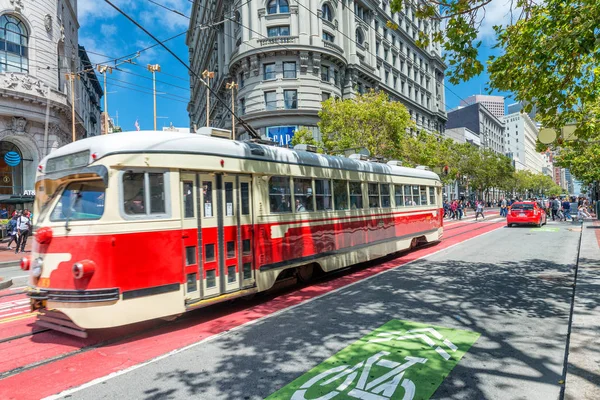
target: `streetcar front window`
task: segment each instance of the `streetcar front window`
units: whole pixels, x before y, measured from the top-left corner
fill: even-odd
[[[59,199],[50,215],[50,221],[66,221],[67,219],[71,221],[88,220],[97,220],[101,218],[104,212],[105,198],[105,188],[102,180],[97,181],[83,182],[73,182],[68,184],[62,192]]]

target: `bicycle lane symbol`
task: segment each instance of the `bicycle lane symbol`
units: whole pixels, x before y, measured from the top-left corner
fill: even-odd
[[[396,399],[409,400],[415,398],[429,398],[479,336],[474,332],[437,327],[406,321],[392,320],[341,351],[310,371],[271,395],[267,399],[317,400],[344,399],[385,400]]]

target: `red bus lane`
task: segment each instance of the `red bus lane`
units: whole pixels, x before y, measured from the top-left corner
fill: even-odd
[[[275,313],[386,271],[438,252],[467,240],[503,227],[506,221],[486,222],[448,228],[441,243],[409,252],[398,258],[365,268],[357,268],[349,273],[327,279],[308,286],[293,289],[284,294],[270,298],[224,304],[196,311],[187,318],[168,324],[159,325],[155,322],[129,326],[130,336],[111,330],[108,338],[94,335],[85,340],[72,338],[55,332],[47,332],[17,340],[15,344],[0,348],[3,355],[2,368],[5,378],[1,380],[0,399],[36,399],[52,395],[126,369],[134,367],[169,353],[246,324],[251,323]],[[56,361],[45,362],[50,357]]]

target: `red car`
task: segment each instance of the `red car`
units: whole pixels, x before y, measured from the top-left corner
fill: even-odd
[[[510,227],[515,224],[533,224],[539,227],[547,223],[547,215],[537,202],[515,202],[510,206],[510,211],[507,215],[507,226]]]

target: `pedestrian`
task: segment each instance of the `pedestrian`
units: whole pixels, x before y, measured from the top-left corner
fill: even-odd
[[[451,213],[451,218],[454,219],[457,217],[457,212],[458,204],[457,200],[454,200],[451,205],[451,209],[450,207]]]
[[[479,201],[476,205],[476,216],[475,220],[477,221],[478,220],[478,216],[481,215],[483,220],[485,220],[484,211],[484,205],[483,201]]]
[[[20,252],[24,252],[28,237],[30,233],[31,229],[31,222],[29,218],[29,212],[26,210],[24,210],[22,215],[18,217],[17,222],[17,246],[15,251],[15,255]]]
[[[550,201],[550,204],[552,216],[552,220],[555,221],[555,219],[558,215],[558,212],[560,208],[561,203],[560,202],[557,198],[552,197]]]
[[[562,207],[563,211],[564,221],[571,220],[572,220],[570,213],[570,208],[571,206],[568,198],[566,197],[562,203]]]
[[[458,203],[457,208],[458,215],[458,219],[461,220],[463,216],[463,202],[461,199]]]
[[[14,211],[12,216],[7,225],[7,232],[10,237],[10,240],[8,244],[7,249],[10,250],[12,249],[11,245],[13,241],[17,244],[17,223],[18,215],[16,211]]]
[[[500,216],[503,217],[507,217],[507,202],[505,198],[502,198],[501,202],[500,203]]]

